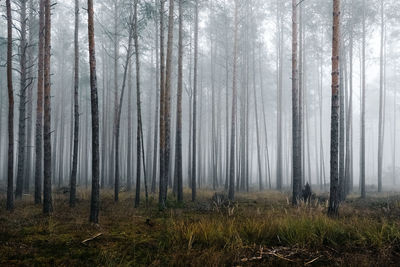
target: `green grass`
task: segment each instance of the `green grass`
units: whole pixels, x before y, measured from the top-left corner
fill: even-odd
[[[157,196],[150,196],[148,207],[143,204],[138,210],[133,207],[133,192],[121,192],[120,203],[114,203],[112,191],[105,191],[101,193],[100,225],[88,224],[89,204],[89,193],[85,191],[78,191],[79,200],[75,209],[68,208],[68,195],[54,194],[54,213],[49,217],[41,215],[41,206],[35,206],[31,196],[24,196],[23,200],[16,202],[16,209],[12,214],[5,211],[5,198],[1,195],[0,226],[0,266],[38,265],[73,266],[157,266],[162,265],[191,266],[226,266],[239,265],[244,266],[275,265],[342,265],[351,266],[388,265],[395,264],[400,258],[400,197],[375,195],[367,200],[361,200],[354,196],[341,205],[339,218],[333,219],[326,216],[326,203],[314,202],[308,205],[302,204],[295,208],[290,205],[287,195],[275,192],[267,192],[237,195],[237,201],[227,206],[217,206],[211,201],[212,191],[200,191],[198,201],[194,203],[189,201],[190,191],[185,192],[185,204],[178,204],[171,195],[168,199],[168,209],[163,212],[158,211]],[[82,245],[82,241],[99,233],[100,236]]]

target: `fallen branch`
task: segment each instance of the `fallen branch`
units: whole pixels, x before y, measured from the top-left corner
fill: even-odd
[[[91,241],[97,238],[103,234],[101,233],[99,233],[89,238],[82,241],[81,243],[86,245],[86,242]]]
[[[316,261],[322,257],[323,256],[318,256],[318,257],[310,261],[305,263],[305,265],[308,265]]]

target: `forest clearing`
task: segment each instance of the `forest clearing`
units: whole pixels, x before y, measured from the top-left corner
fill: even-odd
[[[341,205],[341,215],[339,219],[333,219],[326,216],[327,195],[323,194],[308,204],[303,203],[294,208],[289,202],[290,194],[270,191],[238,194],[236,202],[230,203],[224,201],[218,202],[212,191],[199,191],[199,198],[197,203],[186,202],[180,205],[171,194],[168,198],[168,210],[160,212],[154,196],[150,196],[147,209],[144,205],[138,209],[133,208],[133,195],[127,192],[121,192],[120,203],[114,203],[112,191],[101,192],[101,225],[94,226],[88,222],[89,192],[77,190],[79,208],[73,209],[69,208],[67,195],[60,192],[54,195],[54,203],[55,211],[51,217],[41,215],[41,210],[31,202],[32,196],[24,196],[23,203],[11,215],[0,213],[0,265],[5,266],[37,265],[74,266],[215,266],[305,266],[343,265],[350,266],[385,266],[396,265],[400,259],[400,197],[393,194],[375,194],[364,200],[351,196]],[[183,199],[190,199],[190,192],[186,190]],[[2,205],[5,200],[4,194],[1,199]]]

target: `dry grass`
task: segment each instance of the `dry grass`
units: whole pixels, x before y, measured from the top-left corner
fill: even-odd
[[[89,206],[89,192],[81,189],[78,193],[79,200],[75,209],[68,208],[68,195],[54,194],[54,214],[48,217],[42,215],[40,206],[32,205],[32,196],[24,196],[24,200],[16,202],[16,210],[10,214],[2,208],[0,212],[0,266],[27,265],[45,265],[68,266],[78,265],[97,266],[147,266],[151,265],[202,266],[212,266],[239,265],[243,266],[276,265],[344,265],[348,266],[393,265],[400,259],[400,198],[393,196],[375,196],[365,201],[352,197],[342,205],[340,217],[336,220],[326,217],[326,204],[315,201],[310,204],[303,203],[297,207],[292,207],[286,194],[267,192],[237,195],[237,202],[218,206],[210,200],[214,193],[210,191],[199,191],[199,200],[195,203],[189,202],[190,192],[185,192],[185,204],[181,205],[175,202],[171,195],[168,202],[169,208],[163,212],[158,211],[157,196],[151,196],[148,207],[143,206],[139,209],[133,209],[133,192],[121,192],[120,203],[114,203],[112,191],[101,192],[102,197],[100,217],[100,225],[92,225],[88,223]],[[82,244],[83,240],[90,238],[101,232],[101,235]],[[5,203],[3,195],[0,200],[3,208]]]

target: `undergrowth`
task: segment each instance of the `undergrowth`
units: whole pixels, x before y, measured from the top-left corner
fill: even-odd
[[[41,207],[33,205],[32,196],[24,196],[23,200],[16,202],[16,210],[12,213],[6,212],[4,208],[0,210],[0,266],[35,265],[45,265],[68,266],[79,265],[124,266],[175,265],[179,266],[286,265],[301,265],[306,263],[320,265],[347,265],[392,264],[399,260],[400,246],[400,206],[398,197],[377,196],[366,201],[352,197],[341,206],[339,218],[333,219],[326,216],[326,203],[315,201],[292,207],[286,194],[267,192],[247,194],[238,194],[237,202],[213,202],[213,191],[200,191],[198,201],[194,203],[189,201],[190,191],[185,192],[185,202],[181,204],[176,202],[171,194],[168,199],[168,210],[158,211],[157,196],[150,196],[149,201],[138,209],[133,209],[133,192],[122,192],[119,204],[114,202],[111,190],[102,192],[100,219],[100,225],[88,224],[89,202],[89,193],[83,189],[78,192],[79,200],[75,209],[68,208],[68,195],[59,194],[54,197],[54,213],[49,217],[41,215]],[[3,195],[0,200],[2,207],[6,204]],[[99,236],[82,243],[85,239],[89,239],[99,234]]]

